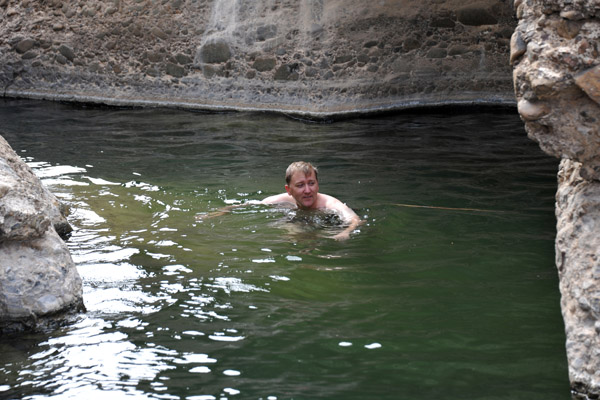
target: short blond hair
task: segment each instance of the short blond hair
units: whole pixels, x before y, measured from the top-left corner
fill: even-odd
[[[318,182],[318,169],[308,162],[302,161],[298,161],[290,164],[287,169],[285,178],[288,185],[290,184],[292,176],[297,172],[302,172],[305,176],[311,174],[309,173],[314,172],[315,178]]]

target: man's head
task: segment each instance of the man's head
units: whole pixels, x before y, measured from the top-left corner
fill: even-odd
[[[297,161],[289,165],[286,171],[286,175],[285,177],[287,185],[289,185],[294,174],[294,173],[299,172],[303,173],[306,176],[311,174],[311,172],[314,172],[315,179],[319,180],[318,179],[318,169],[311,164],[307,162],[301,161]]]
[[[309,163],[300,161],[291,164],[286,171],[286,180],[287,184],[285,186],[286,192],[293,197],[299,208],[304,209],[313,209],[317,207],[317,203],[319,187],[317,177],[317,169]]]

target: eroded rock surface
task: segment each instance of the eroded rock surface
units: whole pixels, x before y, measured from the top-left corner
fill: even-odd
[[[544,151],[562,159],[559,174],[559,184],[556,199],[557,233],[556,244],[556,262],[560,277],[561,305],[566,331],[566,344],[570,381],[575,397],[596,398],[600,397],[600,0],[515,0],[515,6],[519,22],[511,41],[511,61],[514,65],[514,79],[519,111],[530,137],[538,142]]]
[[[519,101],[519,111],[525,122],[529,136],[538,142],[544,151],[559,158],[568,158],[582,163],[582,175],[587,179],[600,180],[600,28],[600,0],[581,0],[577,1],[549,0],[535,2],[517,0],[517,12],[520,22],[513,36],[512,58],[514,63],[514,77],[516,94]]]
[[[600,395],[600,228],[600,182],[595,180],[586,180],[581,177],[581,164],[564,158],[560,167],[556,209],[557,222],[556,259],[560,279],[561,305],[566,331],[567,340],[566,345],[569,367],[570,380],[574,391],[583,398]]]
[[[67,235],[72,229],[61,212],[60,203],[41,183],[28,166],[21,160],[4,139],[0,136],[0,333],[11,332],[38,327],[54,320],[54,315],[70,311],[83,309],[81,280],[66,245],[57,232]]]
[[[226,0],[111,0],[65,1],[1,0],[0,6],[0,83],[5,95],[106,103],[118,105],[167,105],[190,108],[271,110],[317,115],[455,103],[514,104],[510,66],[506,63],[510,37],[516,23],[511,5],[501,0],[390,0],[374,2],[359,0],[266,0],[248,1]]]

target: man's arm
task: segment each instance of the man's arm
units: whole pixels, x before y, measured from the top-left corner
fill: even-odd
[[[348,226],[341,232],[333,236],[334,239],[340,241],[349,239],[350,235],[350,233],[356,229],[360,224],[364,222],[355,214],[352,218]]]
[[[349,207],[345,204],[339,200],[331,196],[323,194],[326,197],[325,208],[337,211],[340,215],[345,223],[349,224],[343,231],[333,236],[334,240],[345,240],[349,238],[351,232],[355,229],[363,222],[357,214]]]
[[[223,207],[211,212],[207,214],[196,214],[196,220],[199,221],[224,215],[230,212],[234,209],[240,207],[256,204],[262,204],[262,202],[254,200],[250,200],[243,203],[235,204]]]
[[[215,211],[213,211],[207,214],[197,214],[195,218],[198,221],[202,221],[206,219],[217,217],[221,216],[228,213],[233,209],[245,205],[243,204],[233,204],[235,205],[231,205],[223,207]]]

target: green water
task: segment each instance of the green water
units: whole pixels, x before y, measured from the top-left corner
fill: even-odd
[[[566,399],[570,397],[553,244],[555,232],[553,210],[557,161],[544,155],[527,137],[515,111],[415,113],[321,124],[306,123],[279,116],[259,114],[207,114],[168,110],[89,109],[32,101],[1,101],[0,132],[57,195],[72,208],[70,220],[76,230],[68,243],[84,283],[84,300],[89,311],[57,331],[0,338],[0,398],[103,398],[190,399]],[[290,162],[303,159],[319,166],[320,190],[343,200],[366,221],[346,242],[329,239],[336,230],[290,223],[283,211],[249,204],[221,217],[198,221],[195,217],[234,203],[256,200],[283,191],[285,169]],[[486,210],[472,211],[406,207],[398,204]]]

